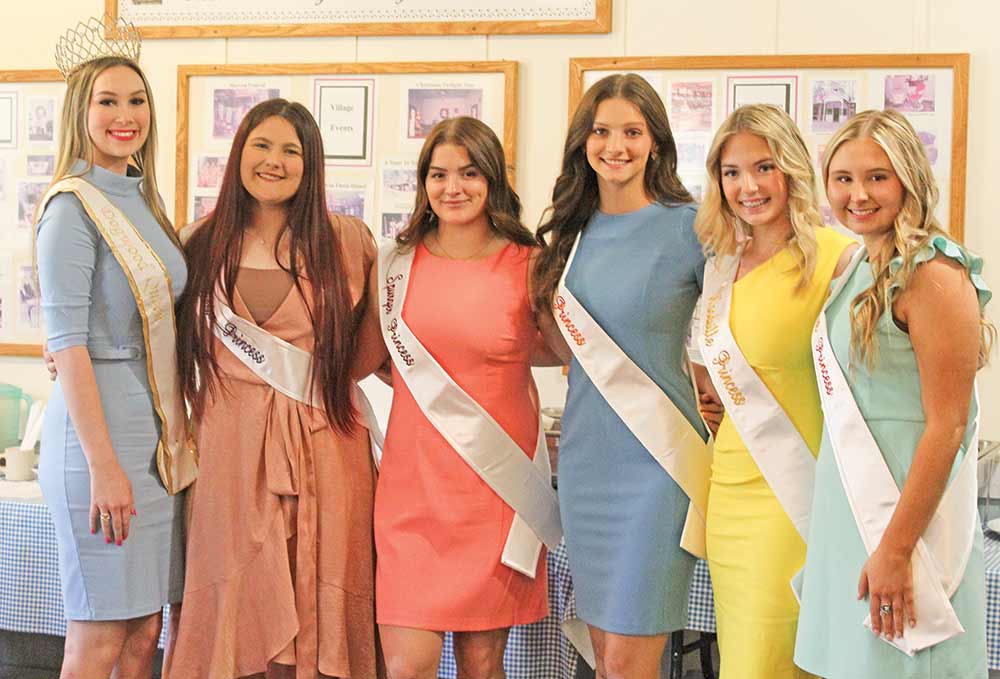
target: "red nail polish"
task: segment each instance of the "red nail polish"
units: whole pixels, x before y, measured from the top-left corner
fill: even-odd
[[[135,509],[133,508],[131,511],[131,516],[137,516],[137,513]]]
[[[122,545],[122,542],[119,538],[116,542],[117,547]]]
[[[93,534],[91,535],[96,534],[96,529],[92,528],[91,527],[90,533]]]
[[[110,537],[106,537],[106,544],[110,544],[111,543],[111,539]]]

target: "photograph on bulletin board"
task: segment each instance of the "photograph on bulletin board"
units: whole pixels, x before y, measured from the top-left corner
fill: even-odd
[[[179,67],[178,126],[179,131],[174,223],[180,226],[208,216],[214,210],[234,135],[245,113],[261,101],[278,96],[306,105],[317,121],[323,147],[326,203],[330,211],[363,219],[377,240],[391,239],[406,225],[416,197],[416,159],[427,133],[441,119],[470,115],[489,125],[502,141],[512,168],[516,151],[516,62],[412,62],[408,63],[348,64],[213,65]]]
[[[853,116],[866,109],[896,109],[914,126],[938,182],[940,197],[936,214],[942,226],[961,242],[964,230],[966,135],[968,108],[968,54],[916,54],[912,55],[834,55],[622,57],[572,59],[570,65],[570,116],[586,89],[605,76],[615,73],[634,72],[655,85],[667,110],[677,150],[678,171],[685,185],[697,200],[708,178],[704,163],[714,132],[728,115],[741,105],[763,103],[780,107],[796,122],[810,151],[817,176],[821,172],[824,149],[834,133]],[[826,223],[841,229],[821,190],[821,212]]]
[[[41,354],[43,335],[40,295],[34,269],[33,235],[39,205],[52,180],[55,169],[58,138],[58,122],[65,90],[64,81],[57,71],[0,71],[0,233],[0,355],[36,356]]]

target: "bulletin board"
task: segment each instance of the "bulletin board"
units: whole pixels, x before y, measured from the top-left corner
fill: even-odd
[[[611,31],[612,0],[467,0],[463,3],[452,0],[283,0],[279,3],[272,0],[105,0],[105,13],[116,20],[120,17],[134,24],[145,38],[196,38],[243,37],[480,34],[532,34],[607,33]]]
[[[961,243],[964,233],[969,54],[879,55],[814,55],[592,58],[570,60],[570,117],[589,85],[612,73],[635,72],[648,80],[664,100],[677,144],[679,175],[698,201],[707,178],[704,163],[715,131],[732,109],[747,103],[772,103],[785,109],[799,125],[818,170],[825,147],[835,130],[852,115],[861,110],[893,108],[903,113],[915,127],[924,145],[941,193],[937,216],[946,230]],[[823,190],[819,191],[824,222],[836,225]]]
[[[51,182],[56,160],[58,141],[58,127],[66,84],[56,70],[22,70],[17,71],[0,71],[0,223],[4,232],[0,242],[0,355],[17,356],[40,356],[43,337],[40,297],[33,268],[33,230],[36,208]]]
[[[300,102],[312,112],[321,129],[326,159],[326,197],[329,210],[362,218],[378,239],[392,239],[406,223],[415,201],[417,157],[426,135],[440,119],[464,115],[478,118],[495,130],[504,147],[512,182],[515,164],[517,107],[517,62],[413,62],[409,63],[373,63],[179,66],[178,73],[177,153],[175,223],[178,227],[205,216],[213,209],[235,131],[246,112],[258,102],[277,96]]]

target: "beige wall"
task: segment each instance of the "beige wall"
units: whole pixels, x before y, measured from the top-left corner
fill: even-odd
[[[1000,104],[1000,47],[994,30],[1000,20],[1000,10],[994,0],[844,0],[834,3],[823,0],[614,0],[613,32],[603,36],[522,36],[472,37],[238,39],[146,41],[142,61],[155,90],[162,149],[172,149],[175,129],[175,71],[177,64],[506,59],[520,62],[518,181],[528,224],[535,224],[547,203],[559,163],[566,118],[569,57],[639,55],[919,52],[971,52],[971,66],[966,238],[968,245],[987,259],[986,276],[995,289],[1000,289],[1000,228],[990,226],[991,203],[985,200],[999,179],[1000,131],[994,123]],[[4,1],[0,62],[5,69],[51,68],[55,38],[72,23],[103,10],[104,0],[52,0],[29,2]],[[50,387],[37,360],[0,358],[0,380],[24,386],[34,395],[44,397]],[[561,377],[551,369],[539,375],[543,402],[556,404],[565,392]],[[1000,367],[982,372],[981,389],[986,407],[1000,402]],[[174,156],[162,152],[158,169],[161,177],[174,177]],[[983,436],[1000,439],[1000,422],[985,418]],[[173,187],[166,181],[162,189],[168,206],[172,204]]]

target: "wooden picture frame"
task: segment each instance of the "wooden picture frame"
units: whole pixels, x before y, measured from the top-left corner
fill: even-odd
[[[131,0],[105,0],[105,14],[116,20],[121,16],[133,22],[145,38],[301,37],[328,36],[476,35],[610,33],[612,25],[612,0],[576,0],[575,4],[567,0],[565,9],[540,8],[531,19],[510,18],[511,10],[496,2],[496,8],[484,10],[480,7],[456,8],[447,10],[411,9],[378,10],[369,7],[359,10],[329,10],[344,13],[346,19],[359,12],[375,20],[338,22],[320,17],[294,21],[295,12],[309,14],[306,10],[282,10],[269,0],[258,0],[261,9],[255,9],[251,0],[238,14],[244,16],[262,15],[264,19],[233,22],[224,14],[215,22],[199,16],[188,8],[178,13],[187,24],[164,23],[164,10],[145,10],[144,5],[160,7],[162,3]],[[309,3],[314,14],[323,11],[315,9],[323,0]],[[121,11],[121,5],[130,3],[132,11]],[[144,12],[151,15],[149,24],[141,17]]]
[[[569,71],[569,113],[570,119],[585,91],[586,81],[613,72],[638,72],[655,82],[658,78],[662,85],[657,88],[670,112],[678,83],[715,82],[717,78],[765,72],[777,82],[782,77],[799,77],[807,83],[864,82],[869,86],[869,97],[881,86],[885,99],[877,105],[857,106],[857,99],[852,100],[858,111],[865,108],[883,108],[890,96],[895,97],[891,79],[922,75],[931,81],[917,82],[896,106],[905,112],[923,136],[921,121],[938,130],[939,144],[947,152],[940,155],[941,167],[948,168],[946,177],[934,170],[948,206],[939,206],[939,215],[956,241],[963,242],[964,232],[969,72],[969,55],[965,53],[925,53],[920,54],[775,55],[626,57],[571,59]],[[814,137],[828,136],[838,123],[824,122],[826,113],[809,87],[801,87],[798,102],[807,101],[811,106],[800,106],[796,121],[805,134],[809,128]],[[714,122],[707,140],[726,114],[716,104],[720,98],[712,94],[712,114]],[[933,149],[935,163],[938,151],[924,139],[930,157]],[[817,149],[809,148],[815,159]],[[932,114],[925,111],[929,104]]]
[[[43,134],[35,135],[30,113],[16,108],[11,122],[19,127],[18,136],[24,131],[23,139],[18,138],[2,152],[6,157],[0,170],[0,205],[5,213],[0,222],[9,228],[0,241],[0,257],[4,263],[0,279],[0,356],[41,357],[44,338],[40,318],[40,298],[35,287],[37,334],[33,328],[11,335],[9,329],[20,324],[22,313],[18,277],[23,278],[26,269],[33,268],[33,211],[21,206],[20,183],[47,187],[51,180],[58,140],[55,129],[65,87],[63,78],[57,70],[0,70],[0,93],[14,93],[17,99],[29,95],[51,103],[51,107],[43,107],[47,121],[41,127]],[[25,173],[15,172],[21,165],[25,165]],[[29,285],[34,286],[34,274],[32,270]],[[22,211],[28,222],[20,218]],[[33,165],[41,170],[32,171]],[[15,158],[15,163],[5,162]]]
[[[425,77],[435,85],[442,83],[459,88],[464,81],[479,78],[480,98],[470,106],[483,107],[480,118],[489,124],[498,118],[502,129],[498,135],[504,148],[510,177],[513,184],[516,164],[518,64],[512,61],[478,62],[412,62],[257,65],[181,65],[177,72],[177,146],[175,224],[179,227],[201,215],[196,209],[201,185],[201,161],[192,163],[194,150],[204,155],[213,149],[192,149],[193,144],[214,147],[215,158],[227,153],[230,145],[223,137],[212,139],[204,119],[192,120],[193,107],[197,107],[198,115],[216,115],[217,92],[230,91],[224,88],[212,89],[212,102],[200,100],[214,83],[257,84],[278,83],[279,87],[266,90],[272,93],[284,84],[300,93],[316,91],[316,83],[346,79],[353,81],[370,80],[374,83],[373,106],[384,110],[370,114],[375,135],[368,163],[345,171],[357,173],[372,183],[365,214],[373,215],[377,206],[384,223],[386,212],[384,174],[381,183],[376,179],[376,158],[383,173],[388,158],[407,156],[414,161],[422,143],[420,133],[406,139],[406,121],[400,119],[403,112],[402,98],[424,90],[407,88],[407,84]],[[377,234],[376,219],[364,219]],[[454,115],[471,115],[467,111],[455,109]],[[322,123],[310,100],[307,106]],[[238,124],[245,110],[231,118]],[[373,198],[376,186],[381,190],[379,200]],[[431,125],[430,118],[423,127],[424,135]],[[328,159],[328,189],[331,172]],[[196,164],[198,177],[191,175]],[[231,125],[225,132],[232,138]],[[290,98],[301,100],[313,95]]]

